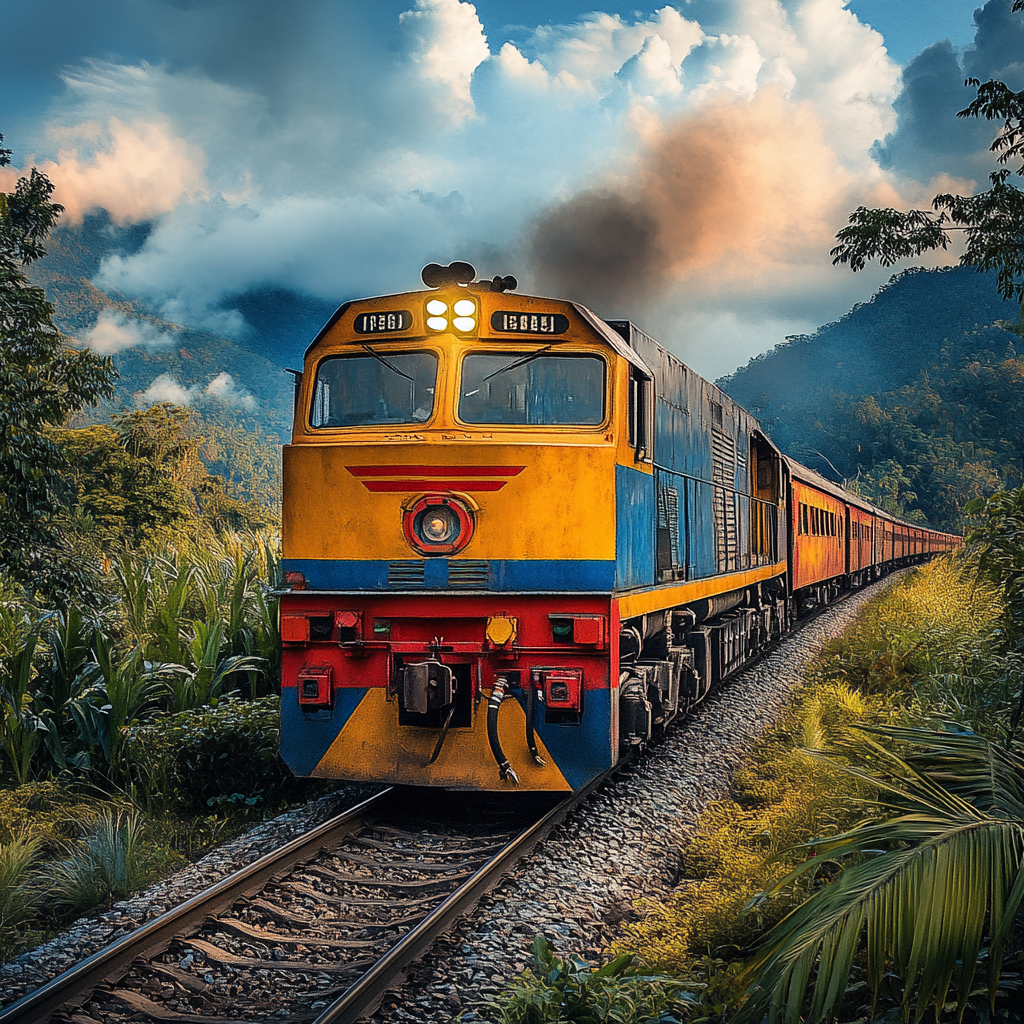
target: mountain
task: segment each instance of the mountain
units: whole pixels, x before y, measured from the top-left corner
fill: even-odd
[[[85,341],[100,322],[108,327],[96,347],[110,354],[119,373],[114,399],[87,413],[83,422],[105,422],[110,413],[177,396],[210,415],[227,421],[250,420],[263,432],[284,437],[291,429],[292,378],[273,357],[274,345],[260,343],[264,331],[255,325],[242,340],[230,339],[211,332],[194,330],[166,321],[138,300],[97,288],[91,282],[105,256],[130,255],[141,248],[150,232],[147,225],[124,228],[113,226],[104,215],[88,216],[81,226],[57,228],[47,244],[47,256],[32,267],[32,282],[44,287],[55,308],[55,319],[62,332]],[[315,307],[302,319],[293,314],[302,297],[293,298],[288,312],[287,295],[279,295],[276,315],[273,301],[264,302],[268,321],[277,326],[290,315],[293,325],[289,353],[298,347],[301,334],[308,331],[307,344],[326,317],[313,327],[325,303]],[[252,300],[249,307],[258,313],[262,304]]]
[[[738,402],[754,412],[782,450],[833,479],[842,480],[896,512],[953,528],[960,523],[959,507],[971,497],[1020,482],[1024,449],[1024,360],[1018,357],[1022,337],[1009,324],[1020,313],[1017,305],[1000,300],[993,275],[958,267],[935,270],[914,269],[895,276],[871,299],[811,335],[792,337],[717,383]]]

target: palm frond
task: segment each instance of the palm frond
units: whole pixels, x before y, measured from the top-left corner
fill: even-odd
[[[974,983],[981,951],[988,946],[987,991],[994,1001],[1004,955],[1024,894],[1024,818],[1020,814],[1024,763],[981,737],[903,729],[876,729],[871,732],[907,748],[902,757],[870,736],[845,753],[854,760],[846,769],[877,792],[865,801],[875,815],[843,834],[814,843],[813,855],[776,885],[773,893],[830,862],[843,864],[842,871],[775,926],[745,965],[739,979],[747,994],[736,1021],[755,1021],[767,1013],[772,1021],[822,1020],[839,1010],[855,957],[866,952],[868,983],[876,998],[888,970],[896,972],[904,983],[903,1004],[920,1020],[930,1006],[943,1006],[952,990],[962,1009]]]

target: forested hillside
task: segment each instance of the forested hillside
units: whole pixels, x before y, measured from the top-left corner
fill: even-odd
[[[1009,325],[1017,319],[1017,306],[1000,300],[992,277],[962,267],[937,270],[912,270],[896,276],[870,300],[812,335],[792,337],[719,382],[736,400],[754,412],[784,451],[833,479],[843,480],[891,510],[938,526],[959,527],[959,510],[968,499],[1020,483],[1024,446],[1024,343]]]
[[[81,226],[59,226],[48,241],[46,257],[32,267],[32,281],[44,288],[55,309],[55,322],[68,335],[111,357],[118,373],[112,397],[82,411],[69,422],[71,427],[100,426],[105,428],[74,439],[76,457],[90,465],[103,465],[120,427],[110,419],[166,402],[188,410],[174,418],[174,428],[183,438],[201,438],[198,454],[208,473],[223,479],[230,496],[274,507],[279,499],[281,441],[291,430],[292,378],[275,362],[258,353],[262,349],[274,351],[276,333],[249,329],[244,344],[211,332],[188,329],[162,319],[138,301],[98,289],[92,282],[104,257],[130,254],[140,248],[148,234],[147,226],[117,228],[103,215],[88,216]],[[280,303],[277,326],[287,321],[295,332],[308,332],[321,315],[319,307],[304,319],[287,316],[288,303]]]

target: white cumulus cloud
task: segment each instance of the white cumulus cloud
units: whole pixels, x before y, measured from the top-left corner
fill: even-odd
[[[200,384],[185,387],[171,374],[162,374],[155,378],[148,388],[136,397],[136,405],[141,408],[160,403],[169,403],[182,406],[189,406],[201,399],[209,399],[233,408],[254,411],[257,406],[256,398],[244,388],[237,384],[231,374],[223,371],[218,374],[204,387]]]
[[[254,412],[257,403],[255,397],[236,384],[232,376],[226,372],[220,372],[204,390],[203,394],[219,401],[226,405]]]

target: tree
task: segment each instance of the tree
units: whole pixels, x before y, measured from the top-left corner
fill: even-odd
[[[42,290],[30,284],[23,269],[46,254],[43,244],[64,208],[50,201],[54,185],[34,168],[28,177],[19,177],[14,193],[0,193],[0,525],[0,568],[21,579],[36,579],[59,546],[53,519],[60,507],[55,493],[63,457],[45,433],[45,427],[62,423],[70,414],[111,394],[116,372],[109,358],[100,358],[88,349],[74,349],[53,324],[53,309]],[[10,164],[10,150],[0,148],[0,166]]]
[[[850,216],[849,224],[835,235],[839,244],[831,250],[834,264],[849,264],[853,271],[863,270],[869,260],[878,259],[882,266],[891,266],[899,260],[949,246],[951,228],[966,231],[966,248],[959,262],[980,272],[996,270],[999,294],[1024,305],[1024,192],[1010,182],[1011,172],[1005,166],[990,175],[990,189],[970,197],[947,194],[935,195],[931,210],[858,209]],[[1004,123],[990,147],[1000,164],[1023,160],[1015,174],[1024,176],[1024,91],[1015,92],[998,79],[982,83],[973,77],[964,83],[977,89],[976,97],[957,117],[979,117]],[[1024,0],[1013,0],[1012,11],[1024,11]]]
[[[269,526],[274,518],[268,509],[255,500],[243,501],[228,493],[221,477],[209,474],[201,456],[204,441],[191,410],[165,403],[146,409],[113,415],[111,427],[99,425],[78,429],[49,429],[48,436],[64,455],[68,467],[64,474],[66,501],[72,512],[71,530],[102,546],[127,543],[135,546],[183,535],[194,535],[202,529],[257,530]]]

